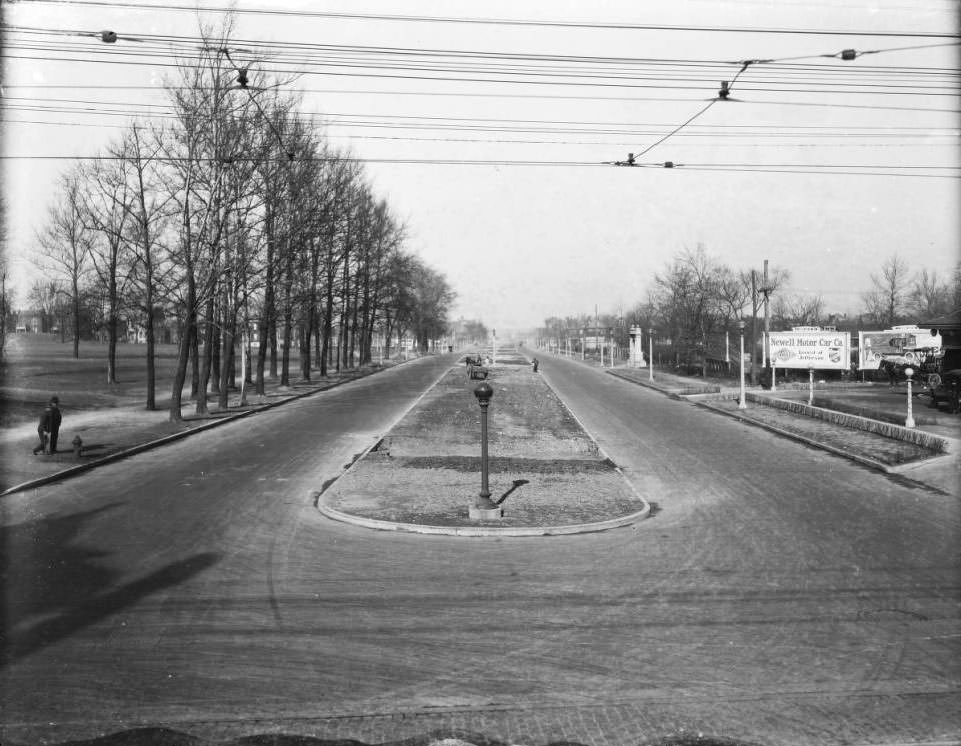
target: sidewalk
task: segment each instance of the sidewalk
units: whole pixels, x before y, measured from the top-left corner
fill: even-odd
[[[405,362],[392,360],[382,365],[365,366],[309,381],[296,381],[286,388],[268,380],[266,396],[248,393],[246,406],[233,401],[240,396],[232,393],[230,407],[219,412],[215,398],[209,402],[210,414],[203,416],[194,415],[195,401],[186,401],[182,407],[182,422],[170,422],[168,409],[148,411],[141,405],[76,411],[69,408],[69,401],[61,402],[65,411],[56,453],[51,455],[33,455],[32,450],[38,439],[35,422],[25,423],[0,430],[0,496],[65,478],[97,466],[188,435],[233,421],[302,397],[326,390]],[[71,443],[78,435],[82,441],[82,452],[78,458]]]
[[[903,474],[946,493],[958,495],[961,470],[961,417],[929,409],[920,397],[913,397],[916,428],[904,428],[907,391],[876,384],[816,384],[813,408],[807,405],[808,387],[799,385],[779,386],[775,392],[754,387],[746,388],[746,409],[738,409],[739,387],[703,382],[655,369],[652,382],[649,370],[621,367],[607,370],[609,374],[681,399],[686,399],[715,412],[727,415],[890,474]]]

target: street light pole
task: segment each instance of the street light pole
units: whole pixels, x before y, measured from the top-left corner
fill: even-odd
[[[912,387],[912,377],[915,371],[909,367],[905,369],[905,373],[907,380],[907,416],[905,422],[905,428],[915,428],[915,422],[913,416]]]
[[[481,519],[501,517],[502,513],[501,509],[490,499],[491,494],[488,481],[489,466],[488,447],[488,410],[493,393],[493,389],[485,380],[474,389],[474,394],[478,401],[481,411],[481,489],[473,505],[469,510],[469,517]]]
[[[746,409],[745,377],[744,358],[744,333],[745,323],[742,318],[738,323],[740,344],[739,357],[739,373],[740,385],[738,409]]]

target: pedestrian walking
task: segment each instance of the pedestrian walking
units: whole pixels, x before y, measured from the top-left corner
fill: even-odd
[[[59,407],[59,400],[57,396],[52,396],[42,413],[38,425],[38,432],[39,440],[38,444],[33,450],[34,456],[39,452],[52,454],[56,452],[57,440],[62,417]]]

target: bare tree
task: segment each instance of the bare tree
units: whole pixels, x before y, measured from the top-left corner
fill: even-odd
[[[929,273],[927,269],[922,269],[913,279],[907,294],[907,307],[918,320],[928,319],[949,313],[954,307],[952,300],[952,289],[949,283],[938,280],[937,272],[933,271]]]
[[[50,280],[35,280],[27,292],[27,301],[30,306],[37,311],[40,316],[40,332],[47,332],[58,320],[62,329],[65,323],[66,309],[64,300],[66,295],[63,289],[63,281],[58,279]]]
[[[906,303],[910,281],[908,264],[895,253],[882,264],[880,275],[876,274],[871,275],[872,288],[862,295],[865,313],[875,323],[884,326],[890,326],[898,322],[906,310]]]
[[[669,329],[674,342],[675,365],[701,363],[702,373],[706,375],[706,359],[708,335],[721,327],[721,304],[719,300],[719,284],[721,277],[721,268],[706,252],[703,246],[699,245],[696,250],[686,250],[677,255],[664,271],[654,276],[654,301],[661,326]]]
[[[781,295],[775,301],[772,312],[775,322],[783,328],[794,326],[819,326],[824,316],[824,304],[821,296]]]
[[[109,160],[99,160],[89,169],[82,172],[85,184],[82,206],[84,219],[92,230],[95,238],[91,241],[90,257],[95,280],[106,301],[105,318],[107,330],[107,384],[117,384],[116,359],[119,323],[121,312],[121,300],[126,294],[131,263],[126,242],[130,195],[123,163]]]
[[[127,132],[115,152],[123,168],[130,196],[125,205],[130,220],[126,236],[131,257],[130,280],[135,292],[132,305],[140,310],[145,335],[147,388],[145,405],[148,410],[156,409],[156,380],[155,357],[158,298],[165,291],[165,285],[172,270],[163,242],[171,217],[170,206],[172,199],[170,192],[162,188],[163,173],[160,169],[159,155],[162,149],[162,133],[153,130],[149,134],[135,123]]]
[[[78,167],[61,176],[59,200],[49,208],[46,224],[37,237],[41,248],[35,261],[40,269],[65,280],[63,291],[68,295],[72,325],[73,357],[79,358],[81,306],[81,286],[85,281],[89,266],[93,235],[85,220],[85,213],[82,195],[83,175]]]
[[[230,31],[229,17],[216,39],[209,29],[201,29],[206,42],[197,59],[180,65],[180,84],[169,88],[175,120],[165,141],[166,156],[171,164],[166,177],[170,198],[181,214],[178,240],[171,250],[172,258],[182,272],[180,302],[184,315],[184,326],[171,398],[170,419],[181,420],[181,404],[188,363],[192,359],[194,364],[197,414],[207,413],[207,386],[211,375],[214,323],[214,305],[217,289],[228,188],[225,178],[231,156],[229,135],[234,134],[226,120],[232,105],[225,100],[234,78],[234,66],[225,60],[221,50],[226,49]],[[204,323],[204,354],[198,369],[199,320],[202,312]]]

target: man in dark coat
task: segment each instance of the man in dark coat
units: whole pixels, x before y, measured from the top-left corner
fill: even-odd
[[[56,453],[57,440],[62,417],[59,408],[59,398],[53,395],[42,413],[38,425],[39,444],[33,449],[34,456],[40,451],[51,454]],[[47,440],[49,436],[49,445]]]

